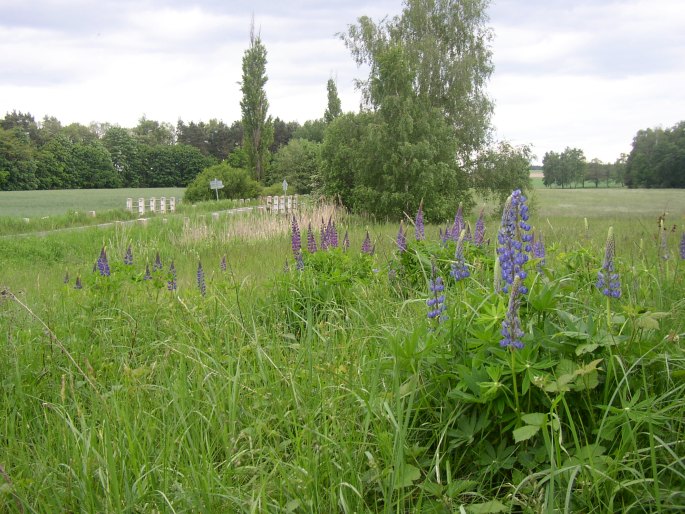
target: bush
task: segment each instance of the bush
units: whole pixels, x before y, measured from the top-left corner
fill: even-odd
[[[261,189],[258,183],[250,177],[246,170],[232,167],[226,163],[222,163],[205,168],[192,182],[187,188],[184,197],[184,202],[192,202],[216,199],[216,194],[214,190],[210,189],[210,181],[215,179],[222,180],[224,188],[218,190],[218,195],[219,199],[253,198],[260,194]]]

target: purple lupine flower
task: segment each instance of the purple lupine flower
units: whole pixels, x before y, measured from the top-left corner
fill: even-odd
[[[317,247],[314,234],[312,230],[311,224],[310,222],[308,226],[307,239],[307,249],[309,253],[314,253],[317,251]]]
[[[437,274],[437,270],[433,262],[431,270],[431,277],[429,280],[429,288],[432,295],[426,302],[426,304],[429,309],[427,316],[431,320],[436,319],[440,323],[447,319],[446,310],[444,288],[443,278]]]
[[[424,240],[425,238],[425,232],[423,210],[423,201],[421,201],[416,215],[415,222],[415,237],[417,241]]]
[[[598,278],[595,286],[606,296],[612,298],[620,298],[621,294],[621,286],[619,274],[615,270],[615,241],[613,231],[613,227],[610,227],[608,233],[606,244],[604,261],[601,269],[598,273]]]
[[[198,262],[197,277],[197,282],[198,288],[202,296],[206,296],[206,289],[205,276],[201,261]]]
[[[361,252],[365,254],[372,255],[373,249],[372,251],[371,242],[368,230],[367,229],[365,238],[362,245]]]
[[[163,269],[163,265],[160,256],[159,252],[157,252],[156,255],[155,261],[153,264],[152,272],[156,271],[161,270]]]
[[[484,213],[484,209],[481,209],[479,216],[476,222],[474,235],[473,240],[474,245],[478,246],[482,246],[484,242],[485,230]]]
[[[456,241],[460,236],[461,238],[461,233],[465,226],[463,215],[463,209],[462,204],[460,201],[457,211],[455,215],[453,226],[451,231],[452,239]]]
[[[328,222],[326,229],[327,242],[329,247],[334,248],[338,248],[338,234],[335,225],[330,216]]]
[[[524,334],[519,316],[519,312],[521,293],[521,278],[517,274],[510,289],[510,293],[508,307],[505,317],[502,323],[501,335],[504,337],[500,342],[500,346],[504,348],[517,349],[522,349],[524,345],[521,340]]]
[[[350,242],[349,237],[347,229],[346,232],[345,232],[342,244],[343,251],[347,251],[348,250],[350,246]]]
[[[68,284],[70,280],[69,274],[67,270],[63,279],[63,283],[66,284]]]
[[[684,231],[681,237],[681,239],[679,245],[679,249],[680,257],[681,259],[685,259],[685,231]]]
[[[396,239],[396,243],[398,248],[400,252],[404,252],[407,250],[407,246],[406,233],[404,229],[403,222],[401,221],[400,225]]]
[[[75,280],[74,288],[78,290],[82,289],[82,284],[80,275],[77,275],[76,282]]]
[[[150,271],[149,264],[150,263],[146,263],[145,273],[143,279],[144,280],[151,280],[152,278]]]
[[[527,275],[523,268],[528,259],[528,254],[531,250],[530,244],[532,237],[529,233],[531,228],[528,224],[528,208],[525,197],[520,190],[515,190],[509,197],[505,204],[500,228],[498,232],[498,246],[497,250],[503,282],[502,290],[508,293],[508,288],[513,285],[516,275],[523,281]],[[527,294],[527,288],[521,284],[518,289],[523,294]]]
[[[470,276],[470,273],[466,265],[464,257],[464,245],[466,233],[464,228],[457,241],[455,253],[455,262],[452,263],[451,268],[451,275],[457,282]]]
[[[124,264],[127,265],[133,265],[133,258],[131,246],[129,245],[127,248],[124,258]]]
[[[227,258],[225,253],[222,257],[220,264],[220,269],[223,273],[224,272],[227,270]]]
[[[296,259],[301,252],[301,237],[299,227],[297,220],[295,216],[292,217],[291,227],[292,231],[291,236],[291,241],[293,254]]]
[[[177,288],[177,282],[176,269],[174,263],[173,259],[169,267],[169,279],[167,282],[167,289],[170,291],[175,291]]]
[[[464,236],[465,241],[471,242],[473,238],[471,229],[470,225],[471,224],[467,222],[465,226],[465,238]]]
[[[441,242],[442,246],[446,246],[447,242],[447,240],[451,238],[450,232],[448,227],[446,227],[444,233],[442,229],[443,228],[439,228],[439,238]]]
[[[328,236],[326,229],[326,226],[323,218],[321,219],[320,236],[320,247],[322,251],[326,251],[327,250],[329,245]]]
[[[97,263],[97,268],[101,276],[110,276],[110,270],[106,253],[105,247],[103,246],[99,257]]]
[[[534,259],[538,259],[537,267],[538,271],[541,271],[545,264],[546,250],[544,244],[543,238],[540,232],[537,237],[533,233],[532,250],[532,255]]]

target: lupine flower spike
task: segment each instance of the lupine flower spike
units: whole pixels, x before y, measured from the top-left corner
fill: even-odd
[[[349,237],[347,229],[344,235],[343,241],[342,243],[343,251],[347,251],[348,250],[350,246],[350,242]]]
[[[482,246],[484,242],[485,230],[484,213],[484,209],[481,209],[478,219],[476,222],[474,235],[473,240],[474,245],[478,246]]]
[[[361,252],[365,254],[372,255],[372,250],[370,238],[368,230],[367,229],[365,238],[362,245]]]
[[[159,252],[157,252],[156,255],[155,262],[153,263],[153,267],[152,271],[162,270],[163,269],[163,265],[160,256]]]
[[[131,246],[129,245],[127,248],[124,258],[124,264],[127,265],[133,265],[133,258]]]
[[[222,257],[220,264],[220,269],[223,273],[224,272],[227,270],[227,258],[225,254]]]
[[[65,275],[63,281],[64,284],[68,284],[70,280],[68,269],[65,273]]]
[[[174,263],[172,259],[169,269],[170,277],[168,281],[167,282],[167,289],[170,291],[175,291],[177,288],[177,284],[176,269]]]
[[[498,246],[497,250],[503,283],[503,291],[508,292],[517,275],[522,281],[527,277],[523,267],[528,260],[528,253],[532,251],[530,243],[533,237],[529,234],[531,228],[528,224],[528,209],[525,198],[519,189],[510,195],[505,204],[500,228],[498,232]],[[521,294],[527,294],[527,288],[521,284],[519,288]]]
[[[684,231],[681,237],[679,248],[680,258],[685,260],[685,231]]]
[[[317,251],[317,247],[313,231],[312,230],[311,224],[310,222],[308,226],[307,237],[307,249],[309,253],[314,253]]]
[[[406,233],[404,230],[403,222],[401,221],[398,233],[396,239],[396,243],[398,248],[400,252],[405,252],[407,249]]]
[[[423,212],[423,200],[421,200],[416,216],[415,221],[415,237],[417,241],[425,239],[425,232]]]
[[[461,236],[461,232],[465,227],[463,215],[463,209],[461,201],[455,215],[453,226],[451,232],[453,240],[457,240]]]
[[[304,266],[301,247],[301,237],[298,223],[294,215],[292,218],[292,238],[291,238],[293,254],[296,262],[296,266],[298,270],[302,270]]]
[[[103,246],[99,257],[97,263],[97,268],[101,276],[110,276],[110,270],[106,253],[105,247]]]
[[[500,346],[504,348],[518,349],[522,349],[524,345],[521,340],[524,334],[521,325],[519,314],[520,301],[521,293],[520,289],[521,285],[521,278],[516,276],[511,286],[508,307],[502,326],[501,334],[503,338],[500,342]]]
[[[621,294],[621,287],[620,278],[615,269],[615,243],[613,227],[609,227],[606,245],[604,261],[601,269],[598,273],[598,277],[596,287],[606,296],[610,298],[620,298]]]
[[[80,275],[77,275],[76,282],[75,280],[74,288],[78,290],[82,289],[82,284]]]
[[[428,309],[427,317],[432,320],[435,319],[441,323],[447,319],[444,289],[444,284],[441,276],[438,275],[437,270],[433,262],[431,269],[431,277],[429,281],[429,289],[432,295],[426,302]]]
[[[538,259],[537,268],[541,273],[545,263],[546,252],[541,232],[537,234],[533,234],[532,251],[532,255],[534,259]]]
[[[451,268],[451,275],[457,282],[470,276],[470,273],[465,263],[464,254],[464,245],[466,233],[466,229],[463,229],[457,241],[455,253],[455,262],[452,263]]]
[[[198,288],[202,296],[206,296],[206,287],[204,271],[201,262],[198,263],[197,276],[197,282]]]
[[[150,271],[149,263],[146,263],[145,273],[143,279],[144,280],[151,280],[152,278]]]

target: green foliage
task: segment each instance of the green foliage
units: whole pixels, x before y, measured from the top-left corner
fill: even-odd
[[[685,188],[685,120],[667,129],[660,128],[639,130],[633,141],[632,149],[625,163],[625,183],[628,187]]]
[[[516,189],[525,190],[530,189],[530,180],[529,175],[530,163],[533,156],[530,147],[526,145],[515,147],[507,142],[500,142],[496,147],[490,148],[481,154],[476,161],[478,169],[474,179],[474,186],[483,196],[495,198],[502,206],[511,192]]]
[[[337,117],[342,114],[341,102],[338,95],[336,83],[333,79],[329,79],[327,83],[327,107],[323,118],[325,123],[327,124]]]
[[[253,172],[255,180],[263,181],[270,156],[269,148],[272,143],[274,134],[272,121],[268,113],[269,106],[264,87],[268,79],[266,75],[266,50],[259,35],[255,35],[253,22],[250,33],[250,45],[243,55],[241,90],[243,96],[240,103],[242,115],[243,135],[243,146],[247,156],[249,170]]]
[[[304,139],[321,144],[324,140],[324,136],[327,126],[323,118],[319,119],[305,121],[303,125],[294,131],[292,137],[295,139]]]
[[[320,144],[303,139],[291,139],[288,144],[280,148],[274,156],[273,161],[269,169],[270,183],[281,185],[282,179],[286,179],[289,186],[288,192],[303,194],[308,194],[317,189],[320,178]]]
[[[253,198],[259,196],[261,188],[258,183],[251,178],[246,170],[234,168],[225,163],[211,166],[205,169],[199,174],[195,178],[188,186],[183,197],[185,202],[194,202],[211,200],[216,199],[216,194],[214,190],[210,189],[210,181],[216,179],[223,182],[224,187],[218,190],[218,195],[220,199]]]
[[[548,186],[555,184],[564,188],[580,182],[584,185],[586,177],[586,162],[584,154],[580,149],[567,147],[561,154],[551,151],[546,153],[543,159],[543,164],[544,184]]]

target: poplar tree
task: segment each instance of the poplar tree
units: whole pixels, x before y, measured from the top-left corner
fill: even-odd
[[[254,22],[252,22],[250,33],[250,44],[243,57],[241,90],[243,97],[240,103],[242,115],[243,133],[243,145],[247,158],[248,167],[253,173],[256,180],[263,181],[270,154],[269,147],[273,141],[273,127],[272,120],[268,113],[268,102],[264,88],[268,78],[266,74],[266,49],[261,40],[259,34],[255,35]]]
[[[326,124],[328,124],[342,113],[341,104],[336,85],[334,79],[329,79],[327,83],[327,100],[328,98],[327,108],[324,114],[324,120]]]

